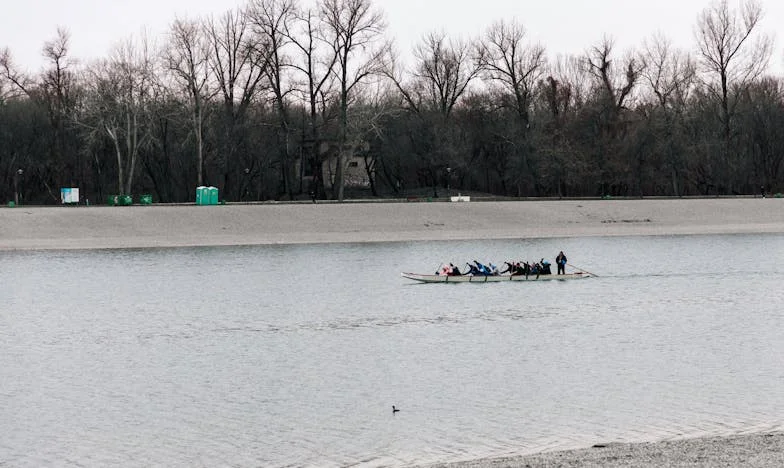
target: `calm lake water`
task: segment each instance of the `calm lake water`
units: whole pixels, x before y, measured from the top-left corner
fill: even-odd
[[[597,442],[653,440],[784,428],[784,235],[733,235],[709,236],[601,238],[137,250],[0,253],[0,465],[17,467],[60,466],[406,466],[586,446]],[[553,258],[564,249],[571,263],[601,276],[585,280],[561,282],[419,285],[400,278],[400,271],[433,272],[441,262]],[[393,415],[392,404],[403,410]]]

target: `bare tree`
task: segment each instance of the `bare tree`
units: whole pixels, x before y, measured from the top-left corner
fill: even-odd
[[[639,80],[645,65],[632,54],[628,54],[625,58],[620,69],[614,66],[612,54],[615,41],[606,36],[601,43],[591,48],[584,58],[584,64],[586,71],[594,77],[597,88],[605,103],[605,109],[612,113],[616,118],[621,110],[628,105],[627,101]]]
[[[739,106],[738,115],[738,125],[744,130],[738,135],[739,146],[747,155],[742,163],[745,170],[738,171],[739,178],[745,177],[747,183],[753,183],[754,189],[761,184],[764,191],[775,190],[776,186],[780,186],[784,172],[784,105],[784,82],[780,78],[764,77],[749,86]]]
[[[191,124],[196,143],[196,160],[197,186],[203,185],[204,158],[204,125],[206,102],[210,99],[208,58],[210,49],[204,30],[199,21],[177,19],[170,27],[169,33],[170,41],[164,52],[164,62],[166,67],[187,98]]]
[[[279,122],[279,145],[281,158],[281,172],[285,192],[291,198],[293,194],[290,157],[290,137],[291,127],[288,102],[288,95],[292,91],[291,84],[287,80],[286,74],[290,66],[283,50],[291,41],[287,34],[295,18],[296,12],[294,0],[253,0],[249,7],[249,14],[253,23],[255,32],[258,37],[258,43],[263,49],[259,52],[264,58],[266,65],[264,69],[269,88],[273,96]]]
[[[425,163],[419,170],[428,185],[432,186],[434,196],[437,196],[437,187],[446,167],[464,166],[465,154],[465,135],[452,118],[454,109],[466,95],[470,85],[479,75],[481,59],[473,53],[476,49],[468,42],[460,39],[451,39],[443,32],[431,32],[413,49],[414,62],[410,80],[405,81],[403,71],[393,69],[394,65],[387,68],[384,73],[395,85],[402,96],[405,106],[419,118],[421,128],[418,132],[417,147],[421,148],[421,155]]]
[[[75,175],[81,180],[81,163],[79,168],[74,168],[67,157],[69,152],[66,127],[76,98],[76,81],[73,69],[74,62],[69,55],[70,34],[64,29],[58,28],[56,37],[44,43],[42,54],[46,61],[46,67],[37,81],[26,73],[20,71],[14,66],[10,52],[6,49],[0,52],[0,101],[4,98],[25,96],[43,108],[47,115],[50,131],[46,134],[48,162],[40,167],[40,176],[53,201],[59,200],[59,194],[53,189],[65,182],[72,183]]]
[[[73,183],[74,174],[80,181],[83,177],[81,160],[79,151],[74,151],[77,155],[77,169],[71,166],[68,156],[69,150],[67,142],[67,127],[76,100],[76,80],[74,70],[74,61],[69,57],[70,41],[70,34],[64,29],[58,28],[56,37],[52,40],[45,42],[42,52],[49,64],[43,72],[40,89],[42,97],[46,106],[52,132],[50,148],[52,163],[51,168],[54,172],[51,177],[55,184],[64,186]],[[58,196],[52,195],[55,200]]]
[[[652,125],[652,132],[656,137],[657,151],[664,155],[666,168],[670,171],[673,194],[681,194],[680,178],[684,170],[683,139],[678,137],[678,129],[682,127],[683,113],[689,97],[694,87],[696,70],[694,61],[690,55],[673,47],[671,42],[661,34],[656,34],[644,42],[642,58],[645,65],[642,75],[650,90],[658,111],[648,112],[647,119]]]
[[[526,31],[523,25],[514,20],[508,22],[500,21],[495,23],[489,28],[480,44],[480,63],[488,80],[499,83],[503,90],[514,98],[515,109],[521,120],[526,126],[529,122],[529,111],[533,89],[544,73],[546,63],[545,48],[540,44],[526,44]]]
[[[470,43],[459,39],[453,40],[448,38],[445,32],[431,32],[424,37],[421,43],[416,45],[413,52],[415,63],[412,73],[413,79],[407,83],[403,80],[401,72],[390,67],[385,70],[386,76],[391,79],[401,93],[408,107],[415,112],[435,111],[445,119],[449,118],[454,108],[466,92],[470,84],[479,74],[481,63],[480,59],[472,54]]]
[[[626,177],[632,169],[630,164],[633,160],[639,170],[642,166],[640,160],[642,153],[634,149],[624,148],[622,144],[627,135],[635,116],[631,110],[633,93],[639,81],[644,65],[633,53],[629,53],[622,59],[620,67],[616,66],[613,54],[613,41],[606,36],[601,42],[590,49],[583,59],[583,67],[593,78],[595,99],[594,117],[599,132],[595,135],[596,145],[593,151],[594,159],[594,166],[600,173],[602,194],[612,193],[617,194],[627,193]]]
[[[535,112],[542,118],[538,130],[544,133],[538,143],[537,153],[543,156],[539,161],[540,166],[537,170],[537,180],[524,182],[536,186],[549,177],[559,196],[563,196],[568,186],[577,186],[584,183],[584,177],[579,176],[585,173],[583,161],[585,156],[581,150],[574,133],[570,128],[579,118],[580,113],[591,95],[593,84],[593,78],[584,65],[584,57],[570,55],[559,55],[549,64],[546,78],[539,81],[535,95]]]
[[[772,43],[770,36],[757,32],[758,26],[763,16],[761,4],[756,0],[744,0],[738,10],[731,10],[726,0],[715,0],[712,4],[703,10],[699,16],[695,32],[700,59],[705,76],[705,83],[708,90],[719,102],[724,149],[726,177],[733,173],[733,164],[730,157],[733,133],[732,128],[732,119],[740,96],[765,70],[771,55]]]
[[[323,22],[323,40],[330,44],[337,57],[336,65],[332,70],[337,78],[339,89],[339,107],[338,156],[335,182],[333,186],[333,194],[339,201],[343,201],[344,193],[344,177],[347,154],[345,146],[347,142],[349,126],[348,117],[348,107],[354,88],[368,77],[380,73],[384,66],[384,58],[388,53],[385,46],[372,51],[372,46],[380,39],[386,26],[382,12],[373,10],[371,0],[321,0],[319,4],[320,15]]]
[[[554,62],[549,65],[546,78],[538,83],[541,90],[540,96],[544,98],[546,108],[559,128],[562,127],[568,114],[584,104],[590,95],[591,84],[591,76],[584,66],[584,58],[571,55],[560,55],[555,58]]]
[[[304,126],[308,129],[305,133],[306,146],[305,151],[310,153],[309,158],[313,196],[320,197],[324,189],[323,168],[321,149],[322,136],[321,127],[327,119],[325,115],[334,81],[332,70],[336,63],[338,56],[333,47],[325,45],[319,38],[319,27],[316,14],[312,9],[297,13],[296,20],[286,31],[286,35],[297,52],[290,64],[295,73],[301,76],[298,91],[302,96],[308,111],[308,124]]]
[[[111,140],[116,155],[118,190],[118,194],[127,194],[132,190],[137,161],[141,149],[149,143],[150,135],[146,119],[146,113],[155,74],[152,48],[146,36],[137,44],[131,39],[118,46],[110,59],[101,61],[87,70],[88,95],[81,124],[91,130],[93,140],[103,133]]]
[[[676,104],[684,104],[694,83],[696,70],[694,61],[688,53],[674,48],[670,40],[660,34],[656,34],[644,42],[642,58],[644,66],[641,76],[646,81],[658,104],[663,109],[667,109]],[[678,103],[673,103],[674,99]]]
[[[546,64],[545,50],[542,45],[526,43],[526,31],[523,25],[514,20],[509,22],[498,21],[489,28],[479,45],[479,59],[486,79],[501,89],[504,103],[511,101],[511,106],[517,115],[518,125],[514,126],[516,131],[506,138],[512,143],[515,159],[519,161],[519,170],[514,181],[518,187],[525,185],[529,186],[535,183],[536,178],[528,156],[532,152],[528,136],[530,125],[530,113],[534,91],[545,70]]]
[[[242,11],[235,11],[231,10],[222,15],[218,20],[212,18],[208,20],[206,26],[209,38],[211,51],[210,66],[224,100],[224,104],[230,112],[237,116],[243,115],[252,101],[258,94],[264,75],[266,65],[264,49],[252,35],[248,16]]]
[[[213,19],[208,20],[206,25],[211,51],[209,62],[213,78],[223,99],[223,114],[225,121],[223,136],[224,152],[221,156],[223,163],[223,189],[225,193],[234,193],[238,199],[243,191],[242,183],[246,168],[249,173],[258,171],[253,156],[255,152],[247,151],[241,155],[239,151],[245,134],[240,133],[244,127],[247,112],[251,104],[264,89],[264,81],[267,65],[267,45],[259,42],[260,38],[252,33],[250,18],[244,10],[230,10],[217,20]],[[243,161],[238,161],[240,156],[247,159]]]

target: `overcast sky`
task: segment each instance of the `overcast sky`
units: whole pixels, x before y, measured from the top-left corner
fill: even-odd
[[[699,12],[709,5],[709,0],[483,0],[376,0],[375,4],[385,12],[389,24],[388,35],[395,38],[401,52],[407,53],[423,34],[433,30],[444,30],[448,33],[468,37],[478,34],[495,20],[516,18],[525,25],[531,38],[542,43],[550,56],[580,53],[607,34],[614,38],[619,52],[639,45],[658,30],[680,47],[691,50],[694,46],[693,32]],[[231,8],[244,4],[243,0],[14,0],[0,14],[0,48],[9,47],[16,63],[32,71],[39,69],[43,63],[40,52],[44,41],[55,37],[57,26],[66,27],[71,33],[72,56],[84,61],[106,56],[114,44],[146,28],[155,35],[163,33],[176,16],[192,18],[211,14],[218,15]],[[761,29],[772,35],[784,24],[784,0],[762,0],[765,16]],[[773,69],[779,70],[784,59],[783,43],[777,39],[772,60]],[[730,0],[730,5],[738,5],[737,0]]]

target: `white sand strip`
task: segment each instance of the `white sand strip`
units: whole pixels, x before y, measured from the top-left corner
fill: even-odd
[[[123,207],[21,207],[0,209],[0,250],[33,249],[88,249],[109,248],[355,242],[598,236],[739,233],[784,233],[784,199],[741,198],[731,199],[570,200],[449,203],[439,202],[292,204],[263,204],[218,206],[162,205]]]

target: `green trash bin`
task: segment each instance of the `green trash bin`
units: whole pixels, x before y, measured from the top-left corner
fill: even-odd
[[[218,204],[219,196],[219,191],[217,187],[211,186],[209,187],[208,188],[209,198],[209,202],[208,204],[212,205],[216,205]]]
[[[112,206],[117,206],[119,203],[119,199],[118,195],[109,195],[107,198],[107,205]]]
[[[133,203],[133,199],[131,195],[123,195],[119,196],[119,205],[122,206],[131,206]]]
[[[145,205],[151,205],[152,203],[152,195],[148,194],[142,194],[139,200],[140,204]]]
[[[15,202],[13,201],[9,201],[8,203],[8,207],[11,208],[15,207]]]

